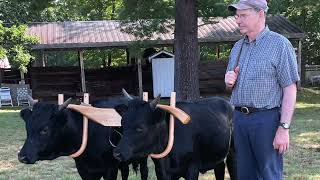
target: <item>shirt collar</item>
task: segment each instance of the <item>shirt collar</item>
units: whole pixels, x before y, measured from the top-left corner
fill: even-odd
[[[258,44],[266,35],[270,30],[269,29],[267,25],[263,30],[264,31],[262,31],[258,34],[256,38],[253,42],[254,44]],[[249,43],[249,40],[247,36],[245,36],[244,41],[247,43]]]

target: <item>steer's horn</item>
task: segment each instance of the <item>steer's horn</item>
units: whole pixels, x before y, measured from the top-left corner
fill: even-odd
[[[153,109],[155,109],[160,100],[161,96],[160,93],[155,99],[150,102],[150,107]]]
[[[31,107],[32,106],[38,102],[38,101],[33,99],[30,95],[27,95],[27,98],[30,103]]]
[[[60,111],[64,109],[71,103],[72,99],[73,98],[70,98],[66,100],[63,104],[59,105],[58,111],[59,110]]]
[[[128,98],[129,100],[133,100],[134,99],[131,95],[130,96],[124,88],[122,88],[122,92],[124,96]]]
[[[190,116],[182,110],[176,107],[174,107],[166,105],[162,105],[158,104],[157,107],[166,111],[170,113],[176,118],[180,120],[183,124],[188,124],[190,120]]]

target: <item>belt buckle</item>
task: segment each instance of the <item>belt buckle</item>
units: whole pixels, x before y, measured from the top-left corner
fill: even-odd
[[[250,112],[248,108],[249,107],[241,107],[241,109],[240,109],[242,113],[247,114],[251,113]]]

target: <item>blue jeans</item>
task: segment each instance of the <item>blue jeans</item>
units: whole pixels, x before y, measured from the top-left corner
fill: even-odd
[[[241,112],[234,110],[234,131],[235,145],[237,164],[237,172],[238,180],[281,180],[283,171],[283,156],[278,151],[273,148],[273,142],[275,135],[277,129],[279,125],[280,115],[279,108],[274,108],[274,109],[256,112],[247,115]]]

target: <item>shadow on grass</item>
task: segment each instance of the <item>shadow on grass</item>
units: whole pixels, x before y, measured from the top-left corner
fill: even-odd
[[[292,124],[290,131],[290,147],[289,151],[285,155],[285,179],[293,180],[296,179],[320,179],[320,171],[319,173],[320,165],[320,130],[320,96],[317,91],[309,90],[299,91],[298,99]]]

